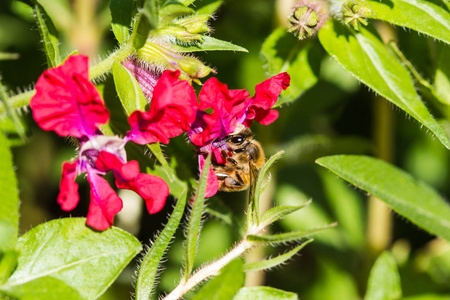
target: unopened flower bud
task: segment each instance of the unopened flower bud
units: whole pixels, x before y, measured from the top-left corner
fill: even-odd
[[[300,40],[301,40],[307,37],[310,37],[316,33],[320,28],[324,22],[327,18],[327,10],[325,5],[322,1],[302,0],[297,3],[294,7],[293,13],[288,20],[291,25],[287,31],[295,33]]]
[[[344,23],[352,26],[355,30],[359,30],[359,24],[363,24],[365,26],[368,24],[366,18],[368,18],[372,15],[370,9],[364,1],[355,0],[354,2],[353,0],[346,3],[343,7],[343,15]]]

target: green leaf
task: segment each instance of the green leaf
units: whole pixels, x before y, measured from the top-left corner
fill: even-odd
[[[160,28],[162,28],[175,19],[188,15],[194,14],[196,12],[191,8],[189,8],[184,5],[180,4],[176,2],[170,2],[170,3],[162,7],[161,8],[159,12],[159,24]]]
[[[299,252],[305,246],[313,241],[313,239],[309,239],[300,245],[285,253],[271,259],[250,263],[245,264],[244,267],[244,272],[262,270],[271,268],[281,264],[285,262],[291,258]]]
[[[407,297],[402,298],[402,300],[448,300],[450,299],[450,295],[429,294],[422,294],[424,295],[420,295]]]
[[[446,45],[438,45],[439,51],[436,71],[435,74],[434,85],[436,92],[440,99],[441,99],[448,105],[450,105],[450,48]]]
[[[17,53],[4,52],[0,51],[0,61],[5,60],[14,60],[19,59],[20,55]]]
[[[0,220],[0,253],[7,250],[14,248],[17,242],[19,221],[19,201],[17,183],[12,157],[9,147],[9,142],[2,132],[0,132],[0,197],[1,201]]]
[[[278,234],[270,235],[248,235],[247,238],[248,241],[265,243],[276,244],[295,241],[305,238],[324,230],[338,226],[336,222],[332,224],[328,225],[301,231],[295,231]]]
[[[200,15],[205,14],[211,15],[214,14],[223,2],[223,0],[218,0],[213,2],[212,2],[203,6],[196,11],[196,14]]]
[[[367,290],[364,300],[391,300],[400,299],[402,295],[401,286],[400,276],[397,269],[396,263],[394,259],[390,253],[384,251],[379,257],[376,261],[370,273],[368,283]]]
[[[258,225],[260,221],[259,216],[259,199],[261,194],[263,190],[263,181],[266,174],[271,166],[280,158],[284,151],[280,151],[270,157],[255,177],[256,184],[250,188],[249,203],[250,210],[247,213],[247,229],[254,222],[253,218],[255,218]]]
[[[168,179],[168,181],[172,182],[176,180],[175,171],[171,168],[169,164],[165,158],[162,152],[161,147],[159,142],[155,143],[149,144],[147,144],[147,146],[158,161],[161,165],[166,175],[166,179]]]
[[[319,39],[326,51],[359,80],[376,92],[402,109],[425,126],[448,148],[450,148],[450,142],[441,128],[422,102],[415,89],[409,74],[407,70],[388,52],[379,38],[365,28],[361,28],[358,34],[336,21],[329,21],[323,26],[319,32]]]
[[[178,2],[186,6],[188,6],[196,1],[197,0],[177,0]]]
[[[128,116],[133,112],[137,110],[144,111],[147,104],[147,101],[136,79],[119,61],[115,61],[112,68],[113,76],[116,90],[123,107],[125,111]]]
[[[347,181],[375,196],[389,205],[395,211],[415,224],[431,233],[442,237],[450,241],[450,205],[437,193],[430,187],[424,183],[413,178],[408,174],[401,170],[381,160],[364,156],[348,155],[338,155],[320,158],[316,162],[320,165],[330,170]]]
[[[139,300],[143,299],[148,300],[152,291],[160,262],[178,226],[183,215],[187,197],[187,189],[186,187],[179,197],[176,205],[168,222],[163,230],[154,242],[152,246],[143,259],[139,267],[138,275],[136,283],[136,299]]]
[[[141,249],[141,244],[134,236],[120,229],[113,227],[102,232],[94,231],[85,225],[86,218],[71,218],[54,220],[37,226],[21,237],[16,245],[20,252],[17,269],[4,285],[0,287],[2,291],[16,298],[37,300],[42,299],[95,299],[107,289],[131,260]]]
[[[181,45],[172,45],[173,49],[181,53],[201,51],[229,51],[248,52],[248,50],[242,47],[238,46],[226,41],[221,40],[208,36],[202,36],[203,42],[192,45],[185,46]]]
[[[318,61],[315,69],[310,62],[313,51],[317,52],[312,43],[308,43],[300,41],[291,34],[287,32],[285,28],[280,27],[273,31],[269,37],[265,41],[262,47],[261,53],[267,62],[269,75],[273,76],[282,72],[287,72],[291,75],[291,80],[289,88],[281,93],[280,97],[277,102],[277,106],[282,104],[291,102],[297,99],[307,90],[316,84],[318,80],[317,74],[318,72]]]
[[[47,14],[42,6],[35,0],[33,4],[33,9],[36,20],[38,27],[39,32],[42,40],[46,56],[48,68],[56,67],[61,63],[61,59],[59,51],[59,41],[57,36],[57,32],[51,20]]]
[[[208,171],[211,161],[211,157],[212,156],[208,155],[203,168],[201,174],[195,196],[192,207],[191,213],[189,219],[187,231],[186,244],[186,257],[184,277],[187,281],[194,265],[194,260],[197,248],[198,240],[200,233],[200,226],[203,210],[207,180]]]
[[[11,275],[15,269],[17,265],[17,260],[20,252],[14,249],[10,249],[10,250],[5,251],[0,254],[0,286],[4,284]]]
[[[233,296],[235,296],[239,289],[243,286],[245,277],[243,270],[243,264],[242,259],[236,259],[231,262],[225,267],[222,270],[219,275],[205,284],[195,295],[191,300],[213,300],[232,299]]]
[[[130,39],[132,44],[133,48],[137,50],[143,47],[145,44],[149,35],[150,31],[158,28],[158,21],[159,9],[157,0],[146,0],[142,9],[138,16],[137,20],[133,27],[133,31]]]
[[[429,1],[419,0],[384,0],[382,1],[376,0],[365,1],[372,13],[370,18],[382,20],[402,27],[407,27],[445,42],[450,44],[450,13],[443,8]]]
[[[9,102],[10,100],[7,95],[5,88],[0,79],[0,102],[5,109],[7,114],[7,118],[0,118],[0,127],[3,132],[9,137],[10,141],[10,145],[13,146],[13,138],[11,137],[17,136],[22,142],[26,141],[26,129],[24,123],[21,119],[16,109],[12,109]]]
[[[294,293],[281,290],[270,287],[261,286],[259,287],[247,287],[241,288],[237,294],[232,300],[298,300],[298,296]]]
[[[111,19],[111,24],[114,35],[121,45],[126,43],[130,34],[129,30],[132,19],[132,16],[134,8],[134,1],[111,0],[110,7],[111,15],[112,21]]]
[[[329,205],[332,210],[334,218],[339,224],[339,229],[341,229],[347,244],[352,246],[356,249],[360,249],[364,246],[365,240],[365,226],[364,221],[365,217],[362,198],[360,194],[354,188],[338,178],[333,173],[323,170],[320,174],[323,186],[323,190],[327,198]],[[443,151],[447,151],[441,147],[440,147]]]
[[[261,223],[269,225],[270,224],[294,212],[304,207],[308,206],[311,202],[311,200],[310,200],[301,205],[295,206],[277,206],[268,210],[262,215],[261,219]]]

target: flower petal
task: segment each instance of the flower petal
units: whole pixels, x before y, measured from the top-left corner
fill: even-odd
[[[78,185],[75,181],[77,175],[77,171],[78,161],[71,163],[65,162],[62,167],[62,176],[60,184],[60,190],[59,194],[57,198],[57,202],[61,205],[62,210],[66,211],[70,211],[74,209],[77,205],[79,201]]]
[[[128,120],[132,129],[128,133],[127,137],[136,143],[141,144],[153,143],[157,142],[168,143],[170,138],[180,135],[183,132],[189,130],[192,123],[194,122],[198,108],[195,92],[192,86],[186,81],[178,81],[179,71],[172,71],[168,70],[163,73],[155,86],[149,112],[145,112],[137,111],[131,114]]]
[[[250,105],[248,108],[245,123],[247,127],[251,125],[253,119],[264,125],[267,125],[275,121],[278,117],[278,112],[270,108],[276,103],[280,93],[288,87],[290,83],[290,76],[285,72],[277,75],[269,79],[264,81],[256,86],[255,91],[255,96],[251,100]]]
[[[88,58],[81,55],[76,55],[68,58],[61,66],[47,70],[41,75],[36,84],[36,95],[31,99],[30,106],[33,112],[33,116],[39,126],[45,130],[52,130],[62,136],[73,136],[79,138],[83,136],[92,136],[97,130],[99,125],[107,122],[109,118],[109,114],[98,92],[93,84],[89,81],[88,68]]]
[[[165,201],[169,193],[169,188],[166,182],[158,176],[142,173],[139,170],[139,166],[137,161],[132,161],[124,163],[119,160],[116,156],[103,150],[99,155],[95,167],[104,172],[111,170],[113,170],[116,180],[116,184],[118,188],[128,189],[132,190],[141,196],[144,200],[146,204],[148,212],[151,214],[159,212],[164,207]]]
[[[114,216],[122,209],[122,201],[104,178],[100,177],[92,171],[88,171],[88,177],[91,187],[91,200],[89,210],[87,217],[87,224],[92,227],[98,230],[104,230],[110,227],[113,223]]]
[[[218,138],[223,138],[234,131],[243,114],[245,109],[248,105],[250,98],[248,98],[249,94],[246,90],[228,90],[227,85],[220,82],[215,78],[210,78],[203,86],[199,96],[200,103],[199,107],[200,111],[197,115],[196,121],[193,125],[189,137],[192,143],[198,146],[203,146]],[[212,108],[212,112],[207,111]]]
[[[211,167],[208,169],[207,182],[205,193],[205,197],[209,198],[210,197],[211,197],[217,193],[219,188],[219,182],[217,177],[215,173]],[[198,155],[198,159],[200,171],[202,173],[205,162],[205,159],[203,155]]]

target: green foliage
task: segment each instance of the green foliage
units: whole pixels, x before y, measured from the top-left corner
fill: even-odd
[[[121,45],[126,43],[128,39],[130,34],[129,32],[132,19],[132,15],[134,10],[134,2],[132,1],[111,0],[110,4],[111,18],[111,25],[114,35],[118,41]]]
[[[189,218],[189,222],[187,230],[186,247],[186,260],[185,265],[184,278],[187,279],[192,271],[194,264],[194,260],[197,249],[197,245],[200,233],[200,225],[202,216],[205,197],[205,192],[207,180],[208,173],[211,161],[211,156],[208,156],[203,167],[194,199],[193,201],[192,210]]]
[[[373,32],[363,28],[357,33],[353,32],[348,28],[336,21],[328,21],[319,32],[319,38],[326,51],[359,80],[378,93],[402,109],[430,130],[442,143],[445,147],[450,148],[450,143],[446,135],[421,100],[415,89],[407,70],[389,53],[379,38]]]
[[[245,264],[244,267],[244,271],[252,271],[268,269],[279,265],[285,263],[300,251],[300,250],[313,241],[313,239],[309,239],[298,246],[289,251],[285,253],[269,259],[261,261],[250,263]]]
[[[450,13],[443,8],[429,1],[417,1],[399,0],[379,1],[369,0],[367,4],[372,13],[371,18],[382,20],[394,24],[398,26],[407,27],[447,43],[450,44]]]
[[[207,299],[211,300],[232,299],[244,284],[244,279],[243,264],[242,259],[236,259],[230,263],[221,271],[219,275],[205,284],[195,295],[191,300],[200,300]]]
[[[202,36],[202,43],[198,43],[191,45],[174,45],[174,49],[182,53],[194,52],[203,51],[230,51],[249,52],[245,48],[238,46],[226,41],[221,40],[208,36]]]
[[[136,284],[136,299],[148,299],[152,292],[157,274],[158,268],[164,254],[178,226],[183,215],[187,197],[187,189],[185,188],[178,196],[177,194],[178,199],[177,203],[168,222],[163,230],[150,248],[140,264]]]
[[[16,248],[21,250],[18,259],[18,266],[10,278],[0,288],[5,294],[22,299],[95,299],[106,290],[118,276],[122,270],[141,249],[141,244],[134,236],[118,228],[111,228],[103,232],[96,232],[86,226],[84,217],[49,221],[34,228],[19,238]]]
[[[440,195],[427,185],[422,182],[415,180],[412,176],[393,166],[381,160],[363,156],[338,155],[318,159],[317,163],[327,168],[352,184],[370,193],[386,203],[394,210],[417,225],[431,233],[450,240],[450,207]]]
[[[301,42],[283,28],[278,28],[265,40],[261,51],[262,55],[267,62],[269,74],[273,76],[282,72],[288,72],[291,77],[291,85],[289,89],[283,91],[276,105],[280,105],[294,101],[299,98],[302,94],[316,84],[318,80],[318,69],[317,65],[312,65],[311,59],[318,50],[313,44]]]
[[[149,35],[150,31],[158,28],[158,23],[159,9],[157,0],[145,0],[141,11],[139,14],[135,24],[133,30],[130,40],[133,47],[135,50],[142,48],[145,44]]]
[[[366,294],[364,300],[391,300],[400,299],[402,295],[401,284],[400,278],[394,258],[387,252],[383,252],[379,257],[371,270]]]
[[[17,180],[15,175],[13,163],[8,141],[4,134],[0,132],[0,166],[1,170],[0,177],[0,198],[2,202],[2,208],[0,211],[0,254],[4,251],[11,249],[14,249],[18,236],[19,216],[19,201],[17,184]]]
[[[232,299],[237,300],[277,300],[298,300],[297,295],[291,292],[284,291],[270,287],[245,287],[240,289],[236,296]]]
[[[47,59],[47,64],[48,68],[56,67],[61,63],[61,59],[59,51],[59,41],[57,32],[53,23],[42,6],[35,0],[33,0],[33,5],[32,3],[34,13],[44,48]]]
[[[144,111],[147,104],[147,101],[135,78],[120,62],[116,61],[113,65],[112,69],[114,80],[116,90],[123,107],[125,111],[128,116],[133,112],[137,110]]]

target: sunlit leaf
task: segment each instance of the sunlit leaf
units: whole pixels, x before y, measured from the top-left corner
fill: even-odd
[[[219,275],[208,282],[197,292],[191,300],[205,300],[203,299],[213,300],[232,299],[241,287],[243,286],[245,277],[243,270],[243,264],[242,259],[236,259],[226,266],[222,270]]]
[[[185,52],[208,51],[229,51],[248,52],[248,50],[242,47],[238,46],[226,41],[221,40],[208,36],[202,36],[203,43],[197,43],[193,45],[188,45],[184,46],[180,45],[173,45],[173,49],[174,49],[181,53]]]
[[[186,241],[186,257],[184,277],[186,279],[188,278],[193,268],[197,245],[200,233],[200,226],[204,203],[207,178],[209,168],[211,161],[211,156],[209,155],[205,162],[199,181],[195,196],[193,201],[191,213],[189,219]]]
[[[258,287],[247,287],[241,288],[237,294],[232,300],[298,300],[298,296],[294,293],[281,290],[270,287],[260,286]]]
[[[322,166],[327,168],[349,182],[375,196],[386,203],[395,211],[415,224],[431,233],[450,240],[450,206],[439,194],[426,184],[413,178],[407,173],[381,160],[364,156],[348,155],[337,155],[318,159],[317,163]]]
[[[372,12],[371,18],[381,20],[403,27],[407,27],[450,44],[450,13],[443,8],[429,1],[419,0],[371,0],[366,2],[367,5]]]
[[[18,237],[19,215],[19,205],[18,186],[11,153],[9,148],[9,144],[7,139],[1,131],[0,133],[0,197],[1,201],[0,220],[0,253],[6,250],[14,248]]]
[[[121,45],[127,42],[130,32],[129,32],[132,19],[132,15],[134,8],[134,1],[111,0],[110,5],[111,16],[112,20],[111,21],[111,25],[114,35]]]
[[[85,225],[86,218],[71,218],[50,221],[40,225],[29,231],[18,240],[17,247],[20,251],[17,269],[4,285],[0,289],[8,294],[21,299],[95,299],[107,289],[131,260],[141,249],[141,244],[134,236],[120,229],[113,227],[102,232],[95,231]]]
[[[4,284],[11,275],[17,266],[17,260],[20,252],[14,249],[8,249],[10,250],[3,251],[0,254],[0,286]]]
[[[112,71],[114,79],[115,87],[120,100],[125,111],[128,116],[133,112],[137,110],[144,111],[147,104],[147,101],[136,79],[120,62],[117,61],[113,63]]]
[[[160,262],[178,226],[183,215],[187,197],[187,188],[182,192],[179,196],[177,203],[168,222],[143,259],[139,267],[138,275],[136,283],[136,291],[135,295],[137,300],[145,299],[148,300],[152,291]]]
[[[51,20],[47,14],[44,9],[37,1],[33,1],[33,8],[38,27],[39,32],[42,40],[45,52],[47,58],[47,62],[48,68],[57,67],[61,62],[59,51],[59,41],[56,30]]]
[[[450,142],[440,126],[432,116],[421,100],[417,93],[407,70],[401,65],[399,61],[390,54],[379,38],[370,31],[365,28],[360,28],[360,32],[356,33],[355,32],[336,21],[329,21],[323,26],[319,32],[319,39],[326,51],[359,80],[376,92],[402,109],[425,126],[448,148],[450,148]]]
[[[260,261],[251,263],[248,263],[244,265],[244,271],[252,271],[268,269],[272,268],[285,262],[291,258],[295,255],[304,247],[308,244],[313,241],[313,239],[309,239],[300,245],[285,253],[270,259]]]
[[[174,1],[175,2],[170,2],[166,5],[162,7],[161,8],[159,12],[159,27],[163,27],[173,20],[181,17],[195,13],[195,11],[191,8],[186,7],[185,5],[179,4],[178,3]]]
[[[284,103],[292,102],[298,98],[307,90],[317,83],[318,79],[317,75],[318,71],[318,59],[313,67],[311,63],[311,57],[316,50],[312,43],[301,42],[291,34],[287,32],[285,28],[276,28],[264,42],[261,52],[267,63],[269,75],[273,76],[282,72],[287,72],[291,76],[291,80],[289,88],[281,93],[280,97],[276,105],[280,105]]]
[[[158,28],[158,9],[158,0],[146,0],[139,14],[136,23],[135,21],[133,31],[131,37],[131,41],[134,49],[138,49],[142,48],[145,44],[149,35],[150,31]]]
[[[364,298],[366,300],[391,300],[400,299],[402,295],[400,276],[394,259],[390,253],[384,252],[379,256],[371,270],[368,283],[366,294]]]

